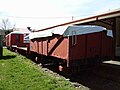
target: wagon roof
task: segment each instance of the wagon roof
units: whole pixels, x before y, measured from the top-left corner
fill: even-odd
[[[81,25],[79,26],[76,25],[72,26],[62,26],[50,29],[42,31],[30,33],[29,37],[30,35],[30,39],[39,38],[53,36],[51,35],[56,34],[63,35],[64,37],[67,36],[79,35],[91,33],[100,32],[104,30],[106,30],[106,28],[100,26],[90,25]]]
[[[24,32],[18,31],[14,31],[8,34],[8,35],[13,34],[30,34],[28,32]],[[7,36],[7,35],[6,35],[6,36]]]

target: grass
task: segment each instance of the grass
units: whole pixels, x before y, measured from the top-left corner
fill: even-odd
[[[47,73],[40,69],[37,65],[33,64],[33,62],[23,56],[19,55],[16,53],[14,53],[6,49],[3,49],[3,59],[0,59],[0,90],[75,90],[75,89],[71,84],[69,81],[65,81],[64,79],[60,77],[56,77],[56,78],[50,74]]]

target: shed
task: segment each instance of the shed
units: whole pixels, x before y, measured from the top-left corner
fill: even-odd
[[[0,30],[0,58],[2,58],[3,54],[3,50],[2,39],[3,34],[4,36],[4,31],[2,30]]]

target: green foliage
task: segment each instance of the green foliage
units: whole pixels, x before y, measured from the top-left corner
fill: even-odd
[[[0,90],[73,90],[75,89],[71,84],[70,82],[66,81],[62,78],[57,76],[58,77],[56,77],[52,75],[47,73],[40,69],[40,67],[36,66],[33,62],[22,56],[7,50],[8,49],[4,49],[3,56],[4,54],[3,59],[0,60]]]

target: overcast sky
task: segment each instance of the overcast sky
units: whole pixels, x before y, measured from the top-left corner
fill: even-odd
[[[16,27],[23,28],[27,28],[25,27],[30,26],[33,28],[38,29],[42,28],[59,24],[69,21],[72,21],[72,16],[74,17],[73,20],[90,16],[103,12],[107,12],[107,11],[116,9],[120,8],[120,0],[0,0],[0,19],[7,18],[8,18],[11,22],[16,24]]]

